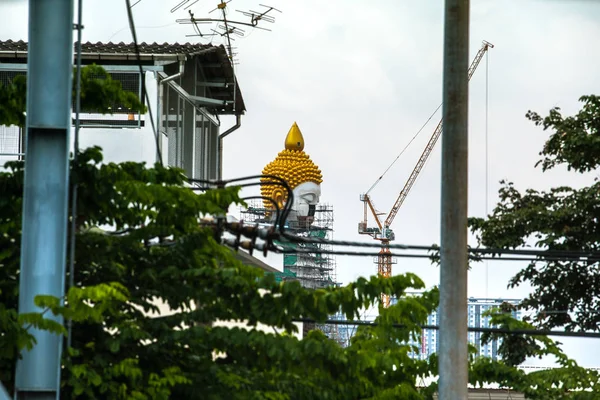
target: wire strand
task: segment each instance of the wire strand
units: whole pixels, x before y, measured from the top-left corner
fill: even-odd
[[[423,130],[439,110],[443,106],[440,104],[416,133],[412,138],[405,146],[400,153],[373,184],[365,194],[369,194],[376,186],[393,166]]]
[[[206,180],[190,179],[189,182],[205,183],[219,187],[223,187],[233,183],[254,179],[261,179],[261,182],[236,185],[241,187],[261,185],[266,183],[273,184],[278,184],[284,187],[288,192],[286,203],[284,207],[279,225],[280,239],[284,238],[293,243],[318,244],[337,246],[352,247],[380,248],[380,244],[375,243],[300,237],[286,232],[284,222],[289,215],[294,199],[293,191],[283,178],[273,175],[252,175],[226,180]],[[498,260],[543,262],[548,261],[580,261],[595,262],[600,261],[600,252],[564,250],[540,250],[518,249],[484,248],[468,248],[469,253],[477,255],[477,259],[489,259]],[[437,246],[430,246],[403,244],[389,244],[389,249],[427,251],[437,252],[441,249]],[[366,252],[355,252],[331,251],[326,254],[361,256],[376,256],[380,253]],[[531,256],[525,257],[501,258],[493,256],[508,255]],[[431,255],[415,255],[416,258],[431,258]],[[406,255],[392,253],[391,256],[402,257]],[[290,248],[284,251],[295,251]],[[320,250],[325,254],[326,250]],[[264,181],[270,179],[274,181]]]
[[[526,329],[485,328],[483,327],[468,327],[469,332],[504,334],[534,336],[550,336],[565,337],[588,338],[600,338],[600,332],[580,332],[562,331],[548,330]],[[309,319],[300,318],[292,320],[295,322],[311,323],[337,325],[354,326],[377,326],[382,325],[375,322],[356,320],[341,320],[329,319],[324,321],[320,321]],[[419,329],[430,330],[438,330],[440,329],[438,325],[418,325]],[[391,327],[396,328],[405,328],[408,326],[401,324],[390,324]]]
[[[489,143],[488,139],[489,135],[488,133],[489,105],[489,52],[486,52],[485,94],[485,216],[487,217],[489,210]],[[485,296],[488,297],[489,281],[489,266],[486,260],[485,267]]]
[[[79,146],[80,121],[81,103],[81,75],[82,59],[81,55],[82,47],[82,0],[78,0],[77,33],[76,75],[75,120],[74,145],[72,164],[73,168],[78,160]],[[75,287],[75,259],[76,239],[77,219],[78,181],[72,181],[71,206],[71,225],[69,255],[69,289]],[[73,320],[69,318],[67,324],[67,347],[71,347],[72,341],[72,334]]]
[[[161,151],[160,138],[156,128],[153,116],[150,99],[146,87],[144,70],[141,61],[140,51],[137,39],[135,24],[133,18],[132,7],[130,4],[130,0],[125,0],[128,16],[129,25],[134,45],[138,67],[139,66],[140,78],[147,106],[150,121],[155,139],[157,160],[161,166],[164,166]]]

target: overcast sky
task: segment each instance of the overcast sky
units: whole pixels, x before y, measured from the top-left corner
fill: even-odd
[[[237,74],[248,111],[239,130],[225,139],[224,178],[259,173],[283,148],[284,137],[295,120],[304,134],[306,151],[323,171],[322,201],[335,206],[335,238],[366,241],[370,238],[357,234],[357,223],[363,218],[360,197],[394,159],[441,102],[442,86],[443,1],[304,0],[295,2],[271,0],[269,4],[282,10],[269,32],[246,29],[247,37],[236,40],[239,63]],[[488,154],[489,176],[487,183],[490,208],[496,203],[500,179],[514,181],[518,189],[543,189],[564,184],[579,186],[590,183],[597,174],[579,175],[560,170],[544,173],[533,167],[547,134],[524,118],[529,109],[544,113],[551,107],[560,106],[567,115],[578,110],[580,95],[598,93],[600,60],[594,40],[600,36],[600,3],[590,1],[472,0],[470,60],[475,55],[484,39],[496,45],[482,62],[470,83],[470,151],[469,208],[471,216],[483,216],[486,210],[485,83],[489,84]],[[439,143],[393,223],[397,243],[428,245],[439,242],[440,214],[440,149]],[[170,11],[180,0],[143,0],[133,8],[140,42],[184,42],[197,39],[184,36],[192,33],[190,26],[175,24],[175,18],[187,18],[187,10]],[[124,0],[84,1],[84,41],[131,42]],[[387,214],[442,115],[438,113],[371,194],[376,206]],[[469,276],[469,296],[522,298],[529,289],[506,290],[507,281],[522,265],[512,262],[494,262],[474,267]],[[27,2],[13,0],[0,3],[0,13],[3,17],[0,39],[27,40]],[[338,257],[338,279],[344,283],[377,272],[371,258]],[[427,261],[400,259],[393,273],[416,272],[431,287],[439,282],[439,270]],[[596,365],[596,356],[582,350],[591,339],[569,342],[565,349],[586,365]],[[258,0],[234,0],[229,4],[230,16],[241,17],[234,10],[260,9]],[[197,17],[205,16],[218,2],[201,0],[191,8]],[[234,122],[225,118],[222,131]]]

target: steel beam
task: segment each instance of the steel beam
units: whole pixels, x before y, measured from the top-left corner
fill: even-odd
[[[196,85],[198,87],[211,87],[224,88],[228,88],[229,86],[233,86],[233,83],[225,82],[197,82]]]
[[[468,93],[469,39],[469,0],[445,0],[445,9],[443,83],[443,112],[441,198],[441,239],[440,300],[439,400],[459,400],[466,399],[468,394],[467,274],[468,268],[467,238],[468,232],[467,222],[468,210]]]
[[[232,102],[234,101],[230,101],[214,99],[205,97],[198,96],[194,96],[190,95],[189,97],[192,102],[199,106],[225,106],[228,104],[234,103]]]
[[[19,313],[42,312],[34,303],[36,295],[51,295],[62,299],[64,294],[66,260],[68,207],[69,138],[71,123],[71,104],[73,45],[73,0],[29,0],[28,87],[27,92],[26,145],[20,278],[19,283]],[[37,343],[32,350],[23,352],[22,359],[17,361],[15,388],[17,400],[25,399],[48,400],[59,399],[62,344],[63,336],[31,328]],[[63,319],[48,312],[43,316],[63,324]]]
[[[139,67],[136,65],[102,65],[100,66],[108,72],[126,72],[139,73]],[[0,70],[19,71],[26,71],[28,67],[26,63],[0,63]],[[164,66],[148,65],[147,66],[143,66],[143,70],[146,71],[160,72],[164,70]]]

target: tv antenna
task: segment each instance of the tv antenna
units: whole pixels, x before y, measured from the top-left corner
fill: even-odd
[[[191,24],[194,30],[194,34],[191,34],[185,36],[187,37],[197,36],[200,37],[211,37],[216,35],[214,34],[210,34],[202,33],[198,24],[208,24],[211,22],[199,21],[197,20],[191,10],[188,10],[190,17],[189,19],[183,20],[177,20],[177,22],[182,23],[186,23]],[[215,32],[215,31],[211,29],[211,31]]]
[[[170,12],[173,13],[182,7],[186,4],[190,2],[192,0],[182,0],[182,1],[171,9]],[[191,4],[187,5],[184,9],[187,9],[199,1],[200,0],[194,0]]]
[[[190,18],[182,19],[177,19],[176,22],[182,24],[191,24],[194,29],[194,34],[185,36],[197,36],[201,37],[216,36],[224,37],[226,50],[230,60],[233,64],[235,55],[231,43],[236,38],[244,37],[246,33],[241,27],[248,27],[268,31],[272,31],[259,25],[260,21],[271,23],[275,23],[275,18],[268,13],[283,12],[269,5],[259,4],[259,6],[265,8],[261,13],[253,10],[244,11],[236,10],[250,19],[247,21],[232,20],[228,18],[227,13],[228,4],[234,0],[220,0],[216,7],[207,13],[211,14],[216,11],[220,11],[220,16],[212,18],[195,18],[193,13],[189,9]],[[181,8],[188,9],[200,0],[181,0],[178,4],[171,9],[171,14]],[[216,24],[216,28],[211,28],[211,34],[206,34],[201,32],[197,24]]]
[[[271,6],[260,4],[258,5],[268,9],[262,12],[252,11],[254,10],[245,11],[235,10],[241,13],[245,16],[250,18],[251,23],[253,26],[257,26],[258,22],[262,20],[266,22],[273,23],[275,22],[275,18],[267,13],[274,11],[281,13],[281,11]]]
[[[216,35],[224,36],[227,35],[232,35],[240,37],[244,37],[245,33],[245,31],[240,28],[233,26],[228,27],[230,28],[226,28],[226,26],[220,24],[216,27],[222,31],[211,29],[215,34]],[[230,40],[235,40],[232,36]]]

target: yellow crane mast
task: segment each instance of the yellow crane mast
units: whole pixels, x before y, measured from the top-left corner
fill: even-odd
[[[395,235],[393,231],[390,227],[404,201],[412,188],[431,153],[442,132],[443,119],[438,124],[417,163],[404,186],[400,192],[391,210],[384,221],[380,220],[380,216],[385,214],[378,212],[369,193],[373,189],[375,185],[365,194],[360,195],[360,199],[364,204],[364,218],[358,225],[358,233],[368,235],[381,242],[381,248],[379,254],[374,261],[377,265],[378,274],[384,277],[391,277],[392,273],[392,264],[396,263],[392,256],[389,247],[389,243],[395,239]],[[470,80],[483,57],[489,48],[495,47],[490,43],[483,40],[482,45],[468,69],[468,79]],[[369,209],[375,220],[376,227],[368,227],[368,213]],[[388,295],[382,295],[382,302],[385,308],[389,307],[390,299]]]

